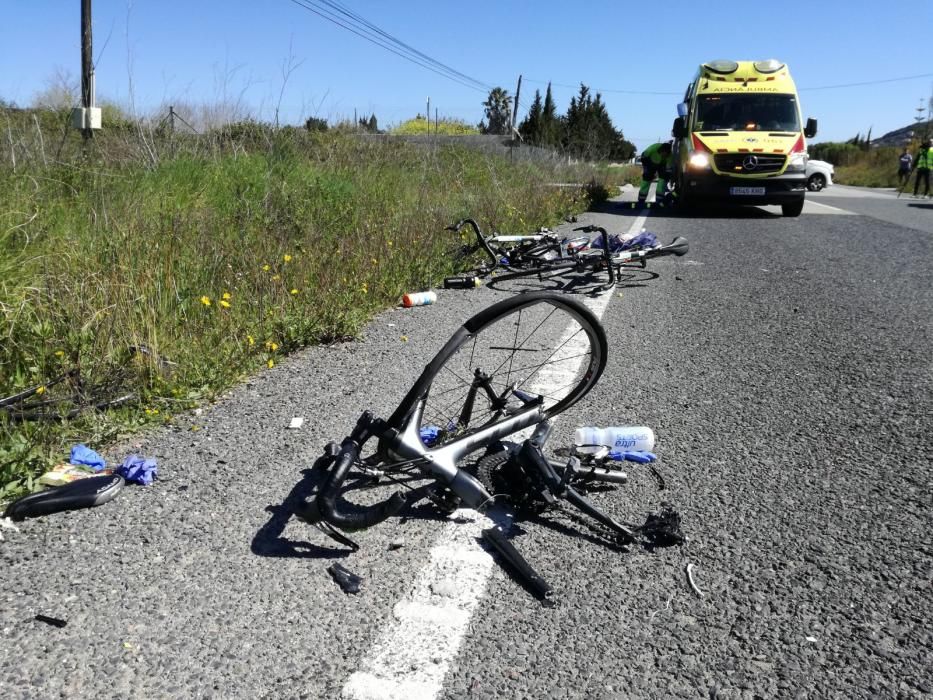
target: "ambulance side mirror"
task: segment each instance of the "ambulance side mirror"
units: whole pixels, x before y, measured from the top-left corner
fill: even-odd
[[[804,135],[808,138],[812,138],[816,136],[817,132],[817,120],[813,118],[808,118],[804,132]]]
[[[687,136],[687,131],[685,121],[683,117],[678,117],[673,121],[672,134],[677,139],[683,138]]]

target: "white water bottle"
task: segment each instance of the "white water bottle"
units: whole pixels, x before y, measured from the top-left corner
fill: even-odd
[[[655,436],[653,431],[650,427],[642,426],[618,426],[605,428],[591,427],[585,427],[577,429],[574,436],[574,442],[577,447],[577,452],[584,453],[596,453],[602,445],[618,451],[632,450],[639,451],[652,451],[655,444]]]

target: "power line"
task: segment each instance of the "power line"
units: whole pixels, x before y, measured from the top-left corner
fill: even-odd
[[[817,87],[806,87],[798,88],[802,91],[808,91],[832,89],[880,84],[884,83],[899,82],[929,77],[933,76],[933,73],[928,73],[911,76],[862,82],[823,86]]]
[[[442,69],[486,89],[492,89],[491,87],[434,59],[386,32],[359,15],[353,12],[335,0],[317,0],[334,9],[352,20],[360,23],[382,36],[397,46],[420,57]]]
[[[928,73],[909,76],[860,82],[812,87],[799,87],[798,91],[812,91],[834,89],[908,81],[924,78],[933,77],[933,73]],[[666,95],[681,96],[683,92],[667,92],[643,91],[592,87],[593,90],[602,93],[615,93],[641,95]],[[578,89],[580,85],[572,85],[526,78],[528,82],[543,84],[572,89]]]
[[[627,94],[650,95],[663,95],[668,96],[672,95],[679,96],[683,94],[682,92],[667,92],[641,91],[617,89],[612,89],[593,87],[593,90],[600,93],[618,93]],[[545,81],[528,78],[525,79],[529,82],[540,84],[549,84],[553,86],[577,90],[580,85],[573,85],[558,83],[551,81]]]
[[[426,55],[412,48],[361,18],[348,10],[335,7],[339,4],[325,0],[317,0],[326,4],[322,6],[313,4],[316,0],[290,0],[291,2],[356,35],[406,60],[422,67],[465,87],[482,92],[489,91],[491,87],[480,81],[465,75]],[[328,8],[333,8],[338,14]]]

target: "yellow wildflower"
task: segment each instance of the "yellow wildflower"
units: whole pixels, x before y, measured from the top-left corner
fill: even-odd
[[[60,350],[59,350],[54,353],[56,357],[57,357],[61,358],[64,357],[64,351]]]
[[[393,242],[390,240],[388,240],[387,243],[388,247],[392,248],[391,247],[393,246]]]
[[[274,352],[278,349],[279,345],[276,343],[272,341],[267,341],[265,345],[268,350],[272,352]]]
[[[287,263],[291,262],[293,258],[292,257],[290,254],[285,254],[283,257],[284,262]]]
[[[210,306],[211,305],[211,301],[209,297],[205,295],[200,298],[201,303],[206,306]]]
[[[366,284],[362,284],[361,289],[363,294],[367,294],[368,292],[368,288]]]
[[[270,269],[270,265],[266,264],[262,266],[262,270],[268,272]]]
[[[232,296],[229,292],[224,292],[222,296],[222,299],[225,300],[229,300],[233,297]]]
[[[280,277],[277,273],[276,275],[274,275],[270,278],[274,281],[278,281],[280,278]]]
[[[230,308],[231,304],[227,301],[223,299],[219,301],[220,306],[224,308]]]
[[[249,346],[253,346],[255,343],[253,336],[249,335],[247,335],[247,341]]]
[[[267,365],[269,368],[273,368],[275,363],[274,362],[271,358],[267,361]]]
[[[295,295],[299,294],[299,290],[294,288],[290,290],[290,294]]]
[[[45,391],[45,386],[39,386],[36,390],[35,394],[39,395],[42,395]]]

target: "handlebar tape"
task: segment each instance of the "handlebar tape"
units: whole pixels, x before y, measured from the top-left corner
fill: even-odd
[[[358,530],[374,526],[395,514],[407,503],[406,499],[401,492],[397,492],[385,501],[369,506],[354,506],[352,511],[342,510],[337,500],[339,490],[346,478],[350,468],[359,455],[360,445],[348,437],[342,444],[340,451],[328,475],[313,504],[317,513],[309,514],[344,530]]]

